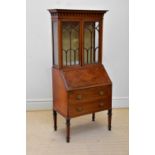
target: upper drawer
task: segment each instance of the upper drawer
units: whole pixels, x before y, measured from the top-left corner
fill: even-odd
[[[101,86],[99,87],[95,87],[87,89],[77,90],[71,91],[69,95],[69,99],[70,103],[74,102],[74,103],[78,102],[82,102],[93,101],[94,100],[108,97],[110,94],[110,86]]]

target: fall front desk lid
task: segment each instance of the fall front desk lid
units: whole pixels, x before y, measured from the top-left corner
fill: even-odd
[[[94,86],[110,85],[111,83],[111,81],[104,67],[103,66],[100,66],[96,67],[83,67],[76,69],[63,70],[62,72],[62,76],[65,82],[66,89],[69,90],[80,89],[85,88],[96,87]]]

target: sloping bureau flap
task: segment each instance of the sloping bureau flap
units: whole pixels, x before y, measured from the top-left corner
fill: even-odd
[[[106,85],[110,85],[112,84],[110,79],[104,67],[103,66],[100,66],[96,67],[83,67],[76,69],[74,69],[62,70],[62,76],[64,80],[67,91],[68,90],[80,89],[93,87],[98,86]]]

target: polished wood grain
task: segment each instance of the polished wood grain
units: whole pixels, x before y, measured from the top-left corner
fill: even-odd
[[[58,26],[57,29],[57,33],[58,39],[53,35],[52,40],[57,39],[58,43],[58,56],[57,61],[54,60],[57,58],[53,58],[53,61],[54,62],[58,62],[58,64],[53,63],[52,72],[53,90],[53,110],[54,130],[57,131],[57,113],[61,114],[66,120],[66,142],[70,142],[70,122],[71,118],[72,118],[88,114],[92,114],[92,121],[95,121],[95,113],[100,111],[107,110],[108,112],[108,130],[111,130],[112,110],[112,83],[107,72],[105,68],[102,64],[102,44],[103,38],[102,34],[103,30],[103,19],[104,15],[108,10],[77,10],[55,9],[50,9],[49,11],[51,15],[52,23],[56,22]],[[63,62],[63,43],[62,39],[63,37],[62,32],[63,22],[69,22],[66,24],[72,23],[79,22],[79,65],[75,64],[75,63],[71,65],[71,55],[70,58],[70,65],[66,65]],[[90,54],[90,62],[86,64],[84,61],[84,26],[85,22],[90,22],[93,26],[97,21],[99,24],[99,35],[98,44],[97,48],[99,49],[98,54],[98,61],[92,61],[92,56],[95,56]],[[88,49],[91,49],[90,53],[94,52],[91,47]],[[70,46],[71,44],[71,33],[70,36]],[[69,50],[71,54],[71,46]],[[92,43],[89,44],[92,46]],[[92,37],[90,40],[92,41]]]
[[[100,20],[103,16],[108,10],[79,10],[63,9],[51,9],[47,10],[49,11],[53,19],[54,17],[54,19],[57,18],[59,19],[64,18],[72,19],[77,18],[96,18],[94,19],[98,18],[96,19],[100,18]]]
[[[52,68],[53,85],[53,109],[60,113],[62,116],[67,117],[67,113],[68,105],[67,107],[68,100],[68,96],[67,92],[65,88],[64,82],[61,76],[60,70],[58,69]]]
[[[73,90],[83,88],[88,88],[92,86],[94,87],[95,85],[98,86],[103,85],[107,85],[111,84],[111,81],[104,67],[102,66],[98,66],[92,67],[86,66],[88,67],[83,67],[72,70],[63,70],[62,74],[63,74],[66,85],[66,88],[69,90]]]
[[[95,101],[88,102],[82,103],[78,103],[69,105],[69,117],[75,117],[91,113],[98,112],[103,110],[107,110],[111,108],[111,103],[109,99],[110,98],[106,98],[104,99],[99,99]]]
[[[110,86],[106,85],[107,86],[101,86],[95,87],[84,89],[75,90],[70,92],[69,95],[69,104],[73,104],[86,102],[95,101],[95,100],[100,99],[108,98],[110,94]]]

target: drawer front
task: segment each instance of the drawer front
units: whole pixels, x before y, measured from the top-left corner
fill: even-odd
[[[72,104],[81,102],[87,102],[92,101],[98,99],[102,99],[108,97],[109,97],[110,93],[110,86],[104,86],[100,87],[95,87],[87,89],[79,90],[77,90],[70,92],[69,98],[69,102]]]
[[[111,108],[111,99],[109,98],[105,98],[107,99],[100,99],[93,102],[82,103],[72,104],[69,105],[69,115],[70,117],[74,117],[82,115],[91,113],[99,111],[106,110]]]

